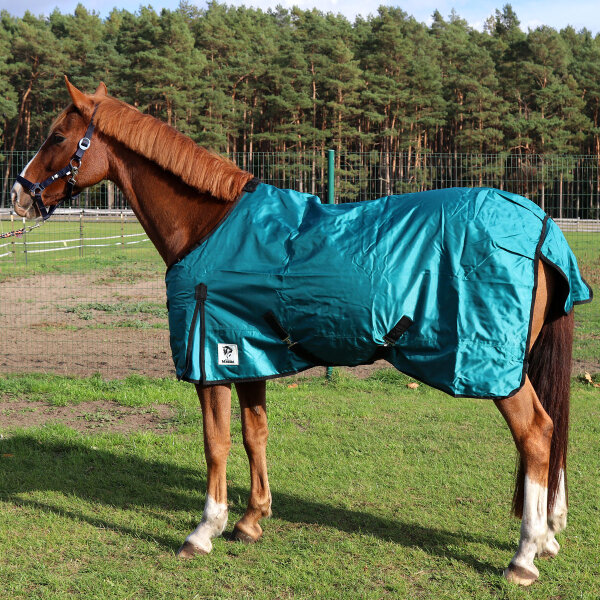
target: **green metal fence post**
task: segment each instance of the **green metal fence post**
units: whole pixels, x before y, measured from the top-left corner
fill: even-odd
[[[327,200],[328,204],[335,204],[335,149],[328,149],[328,169]],[[326,367],[326,380],[330,382],[332,375],[332,367]]]
[[[328,149],[328,189],[327,204],[335,204],[335,151],[334,149]]]

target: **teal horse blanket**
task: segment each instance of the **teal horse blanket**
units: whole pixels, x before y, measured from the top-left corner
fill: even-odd
[[[295,373],[316,365],[359,365],[384,357],[399,370],[452,395],[495,398],[512,395],[523,385],[527,367],[529,330],[531,324],[538,257],[555,267],[564,279],[564,312],[570,311],[574,304],[591,301],[592,292],[580,275],[577,262],[558,226],[536,205],[525,198],[499,190],[482,188],[458,188],[384,197],[374,201],[324,206],[317,197],[260,183],[255,190],[244,194],[223,222],[189,254],[169,268],[166,276],[171,348],[178,378],[205,384],[263,379]]]

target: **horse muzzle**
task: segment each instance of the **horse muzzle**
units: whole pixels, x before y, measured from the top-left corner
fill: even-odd
[[[11,190],[11,199],[14,211],[18,216],[27,218],[28,219],[34,219],[38,217],[34,201],[30,194],[26,193],[23,187],[20,183],[16,183]]]

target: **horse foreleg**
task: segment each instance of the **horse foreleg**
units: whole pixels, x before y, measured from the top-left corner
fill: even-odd
[[[536,555],[543,554],[547,547],[549,530],[547,517],[548,475],[551,439],[553,430],[552,421],[542,406],[528,377],[523,388],[512,397],[496,401],[497,406],[508,423],[525,468],[523,511],[519,547],[504,574],[508,580],[523,585],[531,585],[539,576],[539,572],[533,562]]]
[[[230,433],[231,389],[229,385],[219,385],[204,387],[198,385],[196,388],[201,404],[203,419],[204,447],[207,466],[207,492],[203,516],[199,526],[188,536],[177,554],[181,557],[189,557],[195,554],[208,554],[212,548],[211,539],[222,534],[226,526],[228,517],[227,498],[226,463],[231,444]]]
[[[262,535],[262,529],[259,523],[260,518],[271,516],[271,497],[267,474],[266,451],[268,432],[266,409],[266,385],[263,381],[236,384],[240,405],[244,446],[248,456],[250,467],[251,490],[247,508],[244,515],[235,526],[233,534],[235,539],[245,542],[256,542]]]

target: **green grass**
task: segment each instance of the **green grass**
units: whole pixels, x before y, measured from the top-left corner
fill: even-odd
[[[1,264],[0,271],[0,283],[7,280],[17,278],[28,278],[48,274],[67,275],[85,273],[99,273],[95,283],[106,284],[123,283],[124,285],[137,282],[147,276],[164,276],[165,266],[158,256],[145,256],[146,252],[131,250],[126,252],[104,253],[99,249],[86,251],[85,257],[74,257],[70,259],[63,257],[52,259],[47,256],[34,261],[30,261],[27,266],[22,263],[14,265],[8,260]]]
[[[566,232],[565,237],[578,260],[580,264],[593,266],[600,271],[600,233],[594,232]]]
[[[102,313],[120,315],[134,315],[143,314],[167,319],[168,312],[165,304],[151,301],[143,301],[133,302],[117,301],[115,302],[89,302],[61,307],[66,313],[75,313],[80,319],[87,320],[94,319],[94,313]]]
[[[131,407],[170,403],[176,410],[171,433],[141,432],[128,436],[108,432],[85,436],[58,424],[6,432],[0,440],[0,597],[33,599],[220,598],[454,598],[561,599],[598,597],[600,530],[599,464],[600,448],[600,389],[574,381],[570,459],[570,523],[560,540],[563,549],[554,561],[538,561],[542,579],[527,591],[505,583],[499,574],[515,552],[520,524],[508,515],[515,451],[508,429],[491,401],[454,399],[424,386],[409,391],[405,375],[382,370],[364,382],[337,374],[329,385],[320,379],[300,380],[298,388],[288,388],[289,380],[268,383],[268,406],[271,432],[268,450],[274,517],[265,522],[265,539],[249,547],[219,538],[210,556],[180,562],[173,554],[200,517],[206,485],[199,414],[193,386],[169,380],[156,380],[135,376],[121,381],[28,375],[0,377],[0,396],[5,400],[45,400],[61,406],[106,398]],[[232,418],[233,445],[228,470],[230,513],[228,533],[244,510],[248,492],[248,468],[242,445],[238,408]]]
[[[595,285],[593,288],[595,300],[591,303],[575,307],[575,335],[573,345],[573,357],[576,359],[594,362],[600,365],[600,309],[599,305],[600,291],[600,285]]]
[[[1,240],[1,243],[15,242],[0,251],[13,251],[15,255],[0,258],[0,281],[14,277],[30,277],[43,273],[58,273],[65,274],[94,271],[101,268],[114,269],[113,273],[107,273],[107,282],[119,281],[123,278],[131,282],[148,273],[164,274],[164,265],[153,245],[149,242],[134,244],[120,243],[141,239],[141,237],[98,240],[90,239],[143,233],[143,228],[137,223],[125,223],[122,230],[120,222],[97,222],[84,220],[83,236],[84,248],[73,248],[80,243],[80,235],[79,222],[49,221],[25,236]],[[59,248],[52,252],[33,253],[29,251],[50,248]],[[10,231],[10,224],[2,220],[3,231]],[[94,244],[112,244],[106,247],[94,247]],[[74,240],[63,244],[60,240]],[[38,242],[55,242],[43,245]]]

